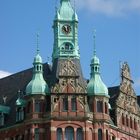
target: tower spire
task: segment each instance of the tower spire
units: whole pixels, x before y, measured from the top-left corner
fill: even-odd
[[[93,33],[94,45],[94,51],[93,49],[94,53],[94,56],[96,56],[96,29],[94,29]]]
[[[91,65],[91,78],[87,86],[87,92],[89,96],[98,95],[110,97],[108,95],[108,90],[106,86],[103,82],[100,76],[100,63],[99,59],[96,55],[96,31],[94,28],[94,37],[93,35],[94,39],[94,56],[92,58],[91,63],[90,67]]]
[[[38,32],[36,36],[37,38],[37,51],[36,49],[38,55],[39,53],[39,34]]]

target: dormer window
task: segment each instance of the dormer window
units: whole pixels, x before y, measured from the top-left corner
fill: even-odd
[[[39,128],[35,128],[34,132],[35,130],[35,133],[34,140],[39,140]]]
[[[4,124],[4,114],[2,113],[0,113],[0,126],[3,126]]]
[[[6,119],[5,121],[6,114],[7,116],[10,112],[10,107],[2,105],[0,105],[0,127],[4,126],[5,124]]]
[[[22,107],[18,107],[17,109],[16,116],[16,120],[17,122],[20,121],[24,120],[24,108]]]

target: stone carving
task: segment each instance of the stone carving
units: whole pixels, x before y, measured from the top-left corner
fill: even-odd
[[[122,66],[122,77],[124,77],[130,80],[131,80],[130,71],[130,69],[126,61]]]
[[[54,93],[85,93],[85,89],[79,84],[78,80],[77,80],[74,78],[68,78],[64,77],[59,79],[59,83],[55,84],[54,88],[53,86],[51,92]]]
[[[76,64],[73,60],[69,58],[69,59],[62,61],[59,62],[59,67],[58,72],[59,82],[54,85],[54,87],[52,87],[52,93],[86,93],[86,91],[84,87],[80,84],[80,81],[78,69]]]
[[[120,85],[120,90],[124,93],[128,95],[131,95],[135,97],[135,94],[133,89],[132,86],[133,81],[131,80],[130,71],[128,64],[125,62],[122,67],[122,81]]]
[[[131,80],[130,71],[129,67],[127,63],[124,63],[122,67],[122,81],[120,85],[120,92],[119,96],[117,100],[117,105],[126,110],[129,112],[134,113],[138,113],[138,109],[139,110],[137,106],[136,96],[134,90],[132,86],[132,82],[134,81]]]
[[[78,72],[77,68],[74,62],[70,59],[69,59],[65,61],[63,61],[65,62],[60,64],[61,66],[60,65],[61,68],[59,72],[59,76],[78,76],[79,75]]]

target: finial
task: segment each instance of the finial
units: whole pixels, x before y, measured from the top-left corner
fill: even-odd
[[[74,10],[76,13],[76,1],[74,0]]]
[[[55,0],[55,12],[57,12],[58,8],[57,9],[58,0]]]
[[[93,33],[95,34],[93,36],[94,40],[94,55],[96,55],[96,29],[94,29]]]
[[[19,99],[21,95],[21,91],[19,90],[18,90],[18,97]]]
[[[39,33],[37,33],[37,54],[39,54]]]
[[[49,55],[47,58],[48,63],[49,65],[50,59]]]

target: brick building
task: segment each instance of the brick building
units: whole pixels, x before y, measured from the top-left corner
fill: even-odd
[[[130,69],[127,63],[123,63],[121,71],[121,81],[119,86],[111,87],[108,88],[102,81],[100,73],[100,61],[96,54],[95,41],[96,37],[94,33],[94,45],[93,56],[91,60],[91,79],[88,81],[83,78],[80,62],[80,57],[78,43],[78,17],[71,5],[69,0],[60,0],[60,7],[56,12],[53,26],[54,34],[54,43],[52,57],[52,67],[47,63],[43,64],[38,47],[37,49],[37,53],[34,59],[33,68],[12,75],[2,79],[0,79],[0,94],[2,98],[0,100],[0,140],[140,140],[140,97],[137,97],[133,88],[133,82],[130,73]]]

